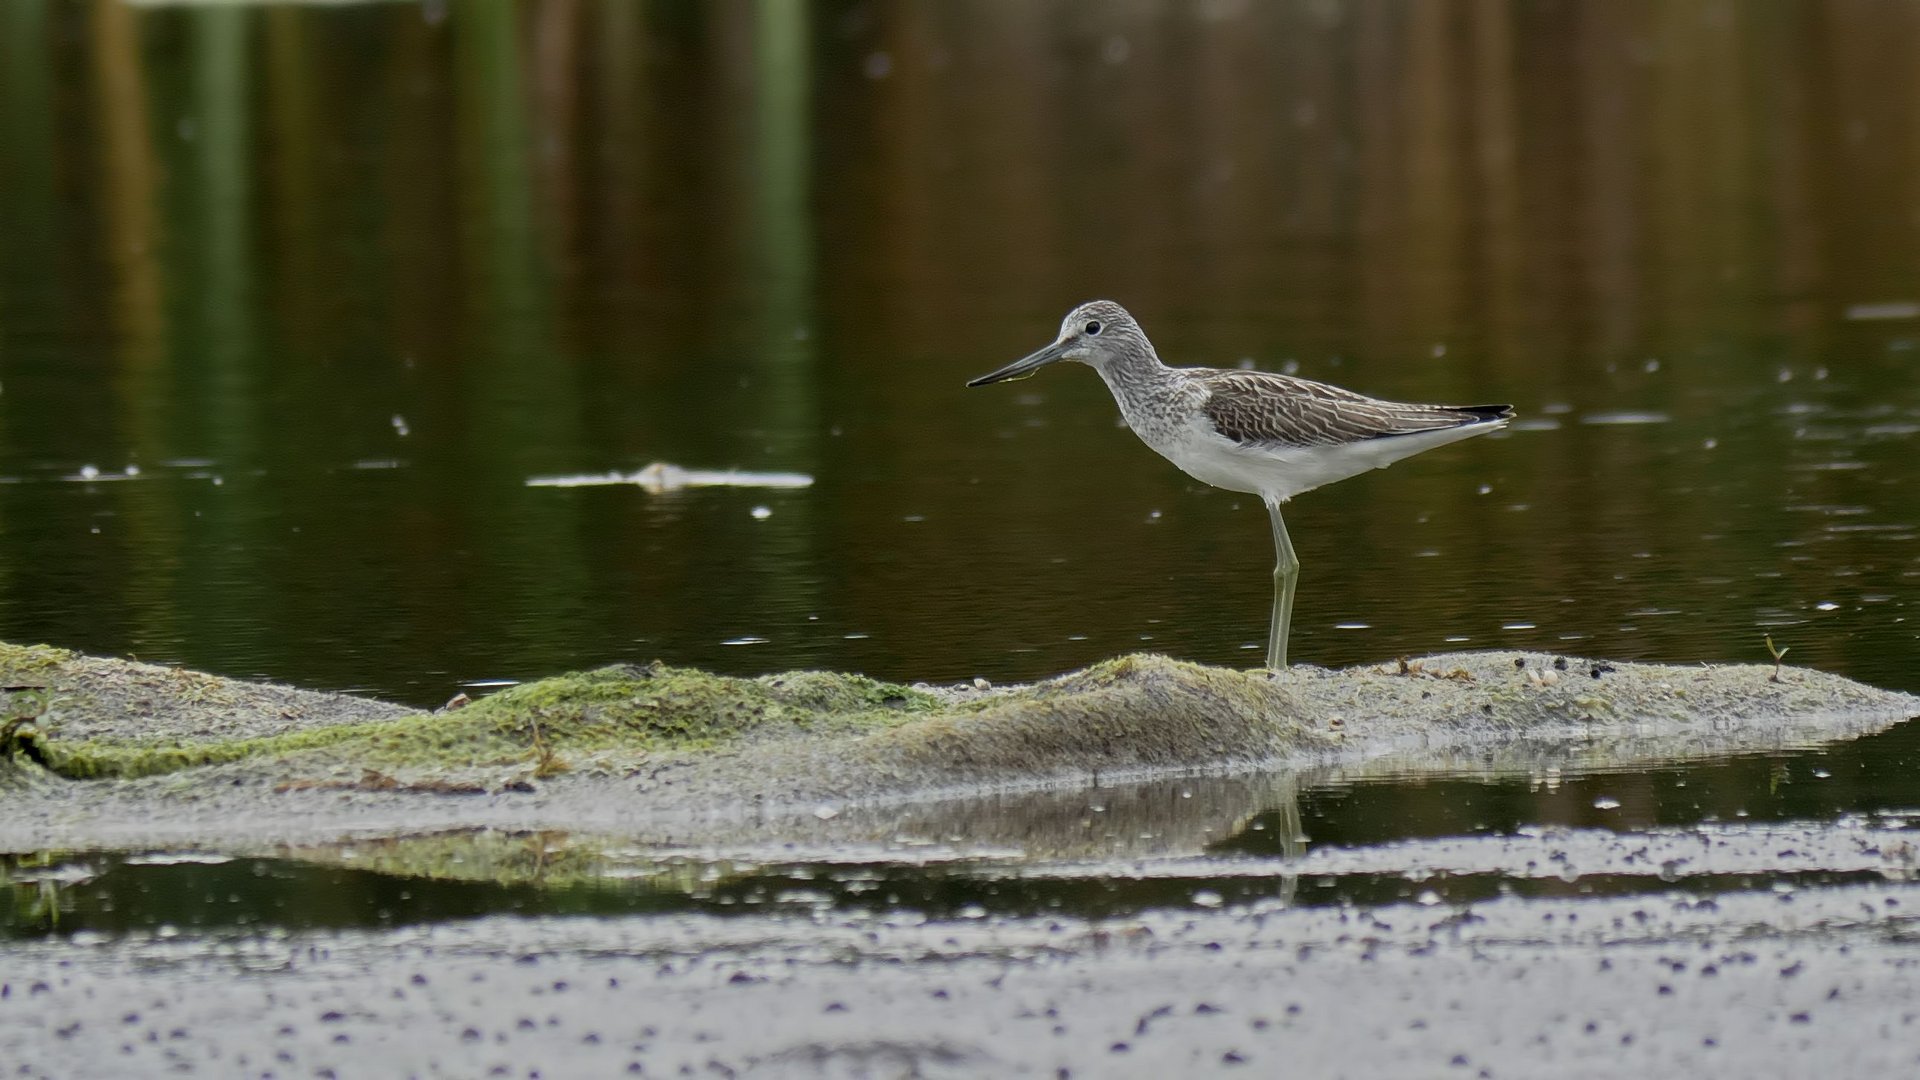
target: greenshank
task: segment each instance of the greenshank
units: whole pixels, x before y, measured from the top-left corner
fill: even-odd
[[[1214,487],[1260,496],[1269,511],[1277,555],[1266,667],[1275,672],[1285,669],[1290,618],[1299,566],[1280,507],[1298,494],[1378,468],[1432,448],[1504,428],[1514,413],[1509,405],[1453,406],[1393,402],[1372,398],[1332,385],[1266,371],[1166,367],[1134,318],[1118,304],[1102,300],[1081,304],[1067,315],[1053,344],[967,384],[971,387],[1024,378],[1049,364],[1068,359],[1093,366],[1107,384],[1126,423],[1143,442],[1189,475]]]

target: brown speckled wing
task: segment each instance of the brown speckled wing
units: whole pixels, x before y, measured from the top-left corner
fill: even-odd
[[[1458,407],[1390,402],[1374,399],[1331,385],[1265,371],[1210,371],[1200,378],[1210,392],[1203,409],[1216,430],[1226,438],[1247,445],[1320,446],[1341,444],[1499,420],[1511,415],[1510,407],[1502,405]]]

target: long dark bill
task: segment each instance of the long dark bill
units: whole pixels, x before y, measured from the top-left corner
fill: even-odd
[[[969,381],[966,386],[974,387],[1029,377],[1040,368],[1060,360],[1066,347],[1065,343],[1056,342],[1000,369]]]

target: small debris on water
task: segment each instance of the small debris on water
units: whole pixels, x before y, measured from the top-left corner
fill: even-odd
[[[1619,808],[1621,804],[1619,800],[1606,796],[1596,797],[1592,804],[1595,809],[1604,810],[1611,810]]]
[[[768,518],[773,514],[769,507],[763,505],[759,505],[751,508],[750,515],[756,520],[764,520]]]
[[[785,489],[805,488],[814,484],[813,476],[800,473],[763,471],[690,469],[664,462],[655,462],[634,473],[611,472],[596,474],[532,477],[526,481],[527,486],[568,488],[590,486],[637,485],[654,494],[694,487],[755,487]]]

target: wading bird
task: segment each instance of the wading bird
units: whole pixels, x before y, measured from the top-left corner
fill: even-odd
[[[1126,423],[1143,442],[1191,476],[1209,485],[1259,496],[1269,510],[1277,555],[1266,667],[1275,671],[1285,669],[1290,618],[1299,565],[1281,515],[1281,505],[1296,495],[1377,468],[1432,448],[1504,428],[1513,415],[1509,405],[1451,406],[1382,401],[1325,383],[1265,371],[1166,367],[1133,317],[1117,303],[1101,300],[1082,304],[1067,315],[1053,344],[966,384],[970,387],[1023,378],[1052,363],[1068,359],[1092,366],[1107,384]]]

